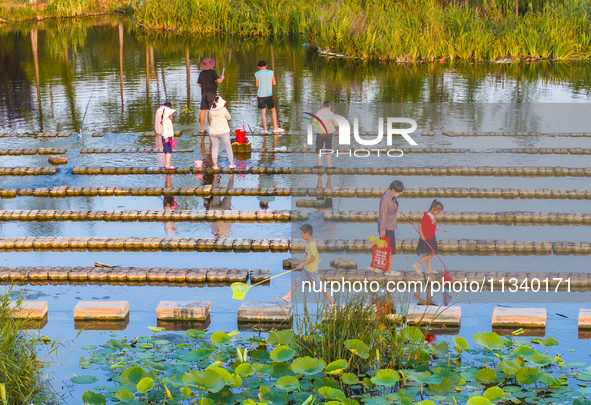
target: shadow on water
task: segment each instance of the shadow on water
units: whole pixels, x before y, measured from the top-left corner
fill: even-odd
[[[0,131],[43,131],[78,130],[92,89],[96,86],[96,93],[85,126],[93,131],[125,132],[151,130],[154,110],[163,100],[170,100],[182,111],[180,124],[195,125],[201,95],[196,81],[199,71],[199,62],[205,55],[218,61],[217,70],[221,71],[229,39],[224,36],[201,38],[143,31],[127,18],[102,17],[7,25],[0,27]],[[328,59],[309,53],[302,40],[284,39],[273,40],[235,38],[226,73],[227,79],[219,89],[233,109],[249,110],[241,114],[247,122],[256,122],[256,89],[253,76],[258,59],[266,59],[279,78],[276,93],[280,113],[287,117],[292,103],[316,103],[327,99],[333,102],[372,102],[376,103],[421,102],[504,102],[517,103],[553,101],[569,102],[587,98],[591,83],[587,63],[551,62],[496,64],[453,63],[405,64],[384,64],[338,59]]]

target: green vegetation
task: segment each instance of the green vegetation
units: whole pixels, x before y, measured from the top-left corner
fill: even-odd
[[[445,59],[487,60],[501,58],[519,58],[582,59],[591,56],[591,32],[589,13],[591,2],[587,0],[577,0],[566,2],[528,2],[521,6],[519,13],[515,13],[515,0],[485,0],[477,2],[460,1],[446,4],[436,0],[364,0],[323,1],[303,0],[298,1],[234,0],[223,2],[208,0],[190,0],[172,3],[166,0],[150,0],[136,10],[138,24],[148,29],[167,30],[196,34],[233,33],[244,36],[302,35],[303,40],[325,52],[350,56],[402,61],[431,61]]]
[[[37,354],[37,348],[40,342],[32,332],[23,331],[23,322],[11,317],[10,298],[11,294],[10,290],[0,293],[0,405],[32,403],[51,403],[53,390],[49,386],[43,374],[45,365]],[[21,306],[21,300],[16,300],[17,306]]]
[[[299,315],[296,325],[312,328],[305,333],[296,333],[292,330],[274,330],[264,337],[260,334],[242,339],[238,332],[209,334],[203,331],[188,330],[185,335],[163,334],[165,328],[149,327],[153,334],[137,338],[132,341],[111,339],[103,347],[85,346],[89,354],[81,358],[80,367],[86,369],[101,368],[112,385],[101,385],[84,393],[83,399],[86,404],[125,403],[197,404],[292,405],[301,404],[352,405],[420,404],[425,405],[466,403],[470,405],[556,403],[586,405],[591,391],[584,383],[591,380],[591,368],[582,363],[565,363],[555,351],[559,343],[553,338],[518,338],[521,330],[509,336],[500,336],[493,332],[477,333],[471,343],[460,337],[428,343],[424,330],[403,324],[396,326],[383,319],[376,323],[372,305],[354,302],[351,309],[341,309],[341,315],[333,314],[337,321],[331,319],[331,308],[324,311],[324,320],[313,323],[311,314]],[[73,383],[92,384],[98,380],[89,374],[71,378]],[[343,319],[344,314],[356,314],[358,318]],[[391,340],[391,334],[399,336],[397,340]],[[405,347],[393,347],[391,342]],[[371,324],[376,332],[367,329]],[[579,383],[578,391],[572,387]]]
[[[554,1],[544,0],[460,0],[454,1],[432,0],[341,0],[302,0],[298,1],[280,0],[185,0],[181,1],[159,0],[49,0],[37,7],[26,4],[0,7],[0,17],[5,20],[22,20],[38,18],[65,17],[103,12],[135,11],[138,25],[149,30],[173,31],[183,34],[208,35],[222,33],[232,33],[244,37],[299,36],[311,46],[330,56],[353,57],[401,61],[439,61],[459,59],[481,61],[508,59],[550,59],[554,60],[585,59],[591,57],[591,0]]]

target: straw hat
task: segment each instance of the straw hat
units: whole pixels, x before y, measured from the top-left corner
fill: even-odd
[[[165,119],[173,115],[173,114],[177,111],[173,109],[168,107],[165,107],[163,113],[163,119]]]
[[[220,109],[224,107],[226,103],[226,101],[220,96],[216,96],[215,101],[211,108],[212,111],[215,111]]]
[[[213,68],[215,65],[215,60],[214,60],[211,58],[204,58],[200,65],[201,70],[208,70],[213,69]]]

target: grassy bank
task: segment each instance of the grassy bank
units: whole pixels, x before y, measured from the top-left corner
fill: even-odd
[[[54,18],[59,18],[112,13],[117,12],[132,12],[139,2],[135,0],[31,0],[7,0],[0,3],[0,23],[39,20]]]
[[[150,0],[136,10],[137,22],[147,29],[174,30],[182,33],[209,34],[218,32],[233,33],[244,36],[300,35],[310,44],[328,52],[358,57],[405,61],[452,59],[486,60],[502,58],[586,59],[591,55],[591,31],[589,14],[591,0],[576,0],[565,2],[536,1],[520,2],[516,10],[515,0],[484,0],[472,2],[445,2],[434,0],[364,0],[323,1],[305,0],[296,1],[234,0],[223,2],[211,0],[188,0],[181,2],[171,2],[167,0]]]
[[[173,31],[180,34],[208,35],[220,33],[231,33],[246,37],[299,36],[313,48],[343,56],[402,61],[438,61],[459,59],[477,61],[508,59],[546,59],[559,60],[588,59],[591,55],[591,0],[361,0],[298,0],[226,0],[37,0],[43,4],[30,5],[22,0],[10,0],[20,4],[0,6],[0,19],[9,20],[84,15],[100,12],[134,11],[138,25],[152,31]]]

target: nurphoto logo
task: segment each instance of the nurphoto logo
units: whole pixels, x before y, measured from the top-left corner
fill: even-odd
[[[338,139],[339,145],[351,145],[351,126],[347,118],[332,113],[328,116],[319,117],[311,113],[304,112],[312,118],[304,117],[310,122],[307,126],[307,145],[314,145],[313,135],[315,126],[317,136],[330,136],[335,132],[328,129],[338,129]],[[409,134],[413,132],[418,128],[415,120],[409,118],[395,117],[387,117],[386,126],[386,142],[388,146],[392,146],[393,135],[401,135],[411,146],[418,146]],[[381,143],[384,137],[384,118],[379,116],[378,125],[378,134],[372,139],[364,139],[360,136],[358,118],[355,116],[353,124],[353,138],[359,145],[368,146],[377,145]],[[381,151],[391,157],[399,157],[403,155],[402,150],[398,149],[358,149],[340,152],[351,156],[362,157],[366,157],[373,153],[377,153],[379,157]],[[329,149],[320,149],[318,153],[322,155],[333,154],[339,155],[339,150]],[[392,124],[410,124],[410,128],[395,128]]]

